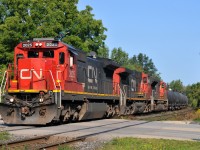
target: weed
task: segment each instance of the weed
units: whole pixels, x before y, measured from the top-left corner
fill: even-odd
[[[176,149],[185,150],[193,150],[200,149],[200,142],[190,141],[181,141],[173,140],[155,139],[149,139],[131,138],[116,138],[110,142],[104,145],[104,146],[101,150],[139,150],[178,150]]]
[[[10,134],[6,131],[2,131],[1,133],[0,131],[0,141],[3,140],[1,141],[8,140],[10,138]]]

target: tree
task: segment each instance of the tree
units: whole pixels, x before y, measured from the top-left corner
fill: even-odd
[[[121,47],[117,48],[114,48],[111,53],[111,59],[120,64],[121,65],[127,65],[128,61],[128,54],[124,51],[123,51]]]
[[[6,66],[2,64],[0,66],[0,85],[3,78],[4,74],[6,70]]]
[[[109,49],[106,45],[105,47],[100,47],[97,51],[98,56],[104,58],[109,58]]]
[[[140,53],[138,55],[134,55],[133,57],[129,59],[129,63],[128,67],[133,69],[134,68],[135,70],[149,74],[151,76],[153,76],[160,79],[160,75],[161,74],[157,73],[157,69],[154,64],[151,58],[150,60],[149,57],[147,55]]]
[[[104,40],[106,39],[106,35],[104,35],[104,33],[107,29],[103,27],[102,21],[100,20],[96,20],[94,19],[94,15],[91,13],[92,9],[90,6],[86,6],[86,9],[82,11],[81,10],[77,17],[77,18],[74,19],[73,27],[70,29],[69,28],[68,36],[62,40],[73,45],[77,45],[75,46],[77,47],[84,50],[86,52],[95,51],[98,55],[99,56],[104,56],[108,57],[108,50],[105,45]]]
[[[171,89],[174,91],[182,92],[186,91],[183,89],[185,89],[181,80],[180,79],[178,80],[174,80],[170,82],[169,87]]]
[[[66,36],[62,40],[72,45],[77,48],[82,49],[86,52],[94,51],[101,56],[108,56],[108,50],[104,43],[106,36],[104,33],[107,29],[103,25],[102,21],[94,19],[94,15],[91,13],[92,9],[90,6],[87,6],[85,10],[80,11],[79,12],[77,8],[78,0],[39,0],[41,1],[33,0],[0,0],[0,36],[0,55],[0,59],[1,63],[5,64],[12,61],[13,50],[16,45],[21,41],[27,40],[31,39],[35,37],[54,37],[58,36],[62,31]]]
[[[190,85],[189,84],[186,88],[186,94],[189,100],[189,102],[192,106],[196,107],[200,107],[200,82],[198,82],[198,83]]]

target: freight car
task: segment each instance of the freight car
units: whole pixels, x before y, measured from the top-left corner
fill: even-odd
[[[187,96],[184,95],[184,94],[176,92],[174,92],[170,90],[169,89],[167,96],[168,94],[168,106],[169,110],[181,109],[182,108],[188,105],[188,100]]]
[[[187,104],[177,97],[171,96],[174,98],[168,100],[167,96],[171,95],[169,92],[167,95],[167,88],[165,83],[150,77],[144,73],[135,71],[122,67],[110,59],[102,58],[97,58],[93,52],[88,56],[82,51],[62,42],[49,38],[35,38],[34,40],[19,43],[15,48],[14,53],[14,64],[10,65],[4,75],[1,84],[1,94],[0,113],[5,123],[10,124],[42,124],[85,120],[99,118],[108,118],[116,114],[122,115],[167,110],[169,106],[171,108],[177,108],[186,106]]]

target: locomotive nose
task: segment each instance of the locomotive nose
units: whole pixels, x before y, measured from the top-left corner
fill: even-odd
[[[19,83],[19,89],[24,90],[28,90],[32,89],[37,90],[46,90],[48,85],[49,85],[49,80],[48,80],[50,72],[51,71],[52,73],[52,68],[50,68],[50,66],[52,67],[53,61],[51,60],[32,58],[28,58],[30,59],[20,59],[18,63],[18,68],[19,72],[18,77],[20,82]]]

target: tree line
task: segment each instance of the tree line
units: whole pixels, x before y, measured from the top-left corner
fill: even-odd
[[[58,40],[62,40],[62,41],[71,45],[88,53],[92,51],[96,52],[99,57],[109,58],[109,49],[105,44],[107,28],[103,26],[102,20],[98,20],[94,18],[94,14],[92,14],[92,7],[88,6],[83,10],[78,10],[77,5],[79,0],[43,0],[39,1],[35,0],[0,0],[0,60],[1,64],[0,68],[4,70],[7,64],[13,61],[13,53],[14,48],[19,42],[28,40],[32,39],[36,37],[54,37]],[[147,56],[143,54],[135,55],[129,59],[127,53],[120,48],[114,48],[111,53],[111,59],[126,67],[154,75],[159,77],[157,70],[151,59]]]
[[[143,72],[149,75],[150,76],[157,77],[155,78],[161,79],[160,74],[154,64],[152,59],[150,58],[145,54],[140,53],[137,55],[133,55],[130,59],[127,53],[120,47],[118,48],[114,48],[111,53],[111,59],[115,61],[121,65],[132,70],[136,70],[140,72]]]
[[[95,16],[92,12],[92,7],[88,6],[83,10],[78,10],[78,7],[77,7],[79,0],[33,0],[0,0],[0,70],[1,77],[4,70],[6,69],[6,65],[13,62],[13,56],[14,48],[18,43],[22,41],[29,40],[36,37],[54,37],[58,40],[60,40],[86,52],[95,51],[98,57],[110,58],[118,63],[123,66],[133,70],[141,71],[147,73],[151,76],[161,79],[160,74],[154,64],[152,59],[146,55],[141,53],[133,56],[129,58],[128,54],[121,47],[115,48],[111,51],[111,56],[109,57],[109,49],[105,42],[107,35],[104,33],[108,30],[103,24],[102,20],[95,19]],[[187,94],[194,105],[200,97],[198,97],[200,89],[199,83],[185,87],[180,83],[183,83],[179,80],[177,81],[172,81],[170,84],[172,89],[179,91],[187,93]],[[179,89],[179,85],[186,90]]]

